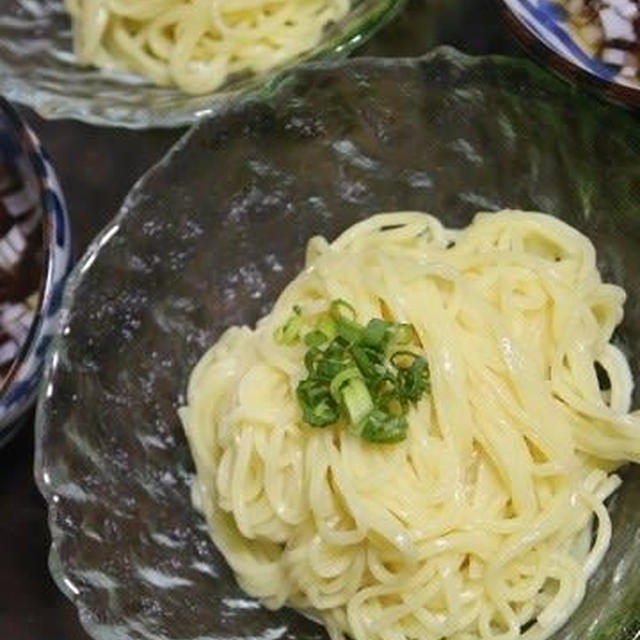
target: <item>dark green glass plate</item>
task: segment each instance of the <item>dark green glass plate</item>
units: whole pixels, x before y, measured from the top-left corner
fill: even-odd
[[[189,371],[205,348],[231,323],[255,322],[301,265],[306,239],[318,232],[330,237],[374,211],[402,209],[422,209],[440,216],[447,225],[465,225],[476,211],[515,207],[550,211],[586,232],[596,244],[605,276],[623,285],[631,295],[621,335],[637,377],[640,361],[640,297],[636,280],[640,270],[640,130],[623,113],[580,94],[531,64],[499,58],[471,59],[447,48],[421,59],[366,59],[304,67],[262,93],[230,105],[199,125],[135,187],[114,222],[103,231],[74,272],[64,303],[64,330],[53,346],[37,419],[37,481],[49,505],[53,541],[50,563],[54,578],[79,609],[81,621],[90,634],[99,639],[317,639],[325,631],[290,610],[269,612],[242,594],[191,507],[188,494],[189,454],[176,413]],[[626,469],[624,484],[612,501],[614,532],[611,550],[589,586],[586,600],[556,640],[631,640],[640,630],[640,469]]]

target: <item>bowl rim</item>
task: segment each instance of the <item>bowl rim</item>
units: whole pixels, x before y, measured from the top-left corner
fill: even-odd
[[[593,71],[579,65],[565,56],[534,32],[530,26],[512,7],[512,1],[519,3],[521,0],[493,0],[499,5],[501,17],[519,44],[540,64],[548,67],[561,78],[575,84],[579,84],[598,96],[625,108],[630,109],[640,108],[640,87],[635,87],[604,78]]]
[[[70,225],[64,198],[48,155],[35,134],[8,100],[0,96],[0,113],[5,117],[24,152],[38,188],[38,199],[41,210],[42,249],[43,256],[38,289],[38,298],[33,320],[26,337],[6,376],[0,384],[0,447],[16,430],[14,424],[29,406],[34,398],[43,368],[47,349],[51,340],[49,333],[54,330],[61,300],[61,287],[71,265],[71,250]]]
[[[43,118],[49,120],[72,119],[89,124],[139,130],[154,128],[180,128],[190,126],[212,115],[240,96],[250,94],[282,75],[302,65],[325,60],[339,60],[344,59],[393,19],[403,8],[408,0],[377,0],[353,25],[327,39],[320,42],[310,50],[299,55],[293,61],[285,62],[278,68],[254,76],[256,82],[244,88],[216,91],[200,97],[208,100],[206,106],[198,108],[193,107],[176,115],[169,113],[154,115],[153,110],[134,107],[114,107],[120,117],[109,116],[101,110],[95,111],[95,100],[80,100],[65,94],[52,94],[23,80],[15,70],[0,61],[0,92],[14,102],[30,107]],[[147,82],[139,86],[152,86]]]
[[[458,65],[480,64],[489,61],[512,68],[526,68],[532,77],[548,83],[555,83],[558,88],[570,91],[562,81],[529,59],[496,54],[477,56],[467,54],[451,46],[443,44],[420,56],[410,57],[360,57],[343,60],[338,59],[316,61],[297,66],[287,74],[280,74],[257,89],[223,106],[192,127],[177,140],[159,160],[145,171],[131,187],[117,212],[94,238],[74,267],[67,280],[62,302],[62,307],[65,319],[76,302],[76,292],[87,271],[99,255],[100,250],[118,233],[122,221],[129,215],[146,183],[160,173],[190,141],[208,120],[218,117],[223,109],[227,112],[238,110],[253,101],[267,98],[291,77],[300,72],[320,72],[348,65],[370,65],[378,68],[399,69],[422,64],[444,58]],[[51,427],[47,406],[51,393],[46,384],[41,386],[36,405],[35,427],[34,478],[39,491],[47,505],[47,519],[51,540],[48,558],[49,571],[57,587],[74,606],[81,626],[89,636],[98,640],[110,640],[110,634],[96,624],[90,609],[80,597],[80,593],[68,577],[59,552],[59,545],[64,536],[61,530],[56,524],[59,508],[56,498],[58,480],[47,465],[44,443],[46,433]],[[65,333],[63,328],[54,337],[46,359],[44,379],[49,381],[53,375],[59,362],[56,353],[63,344]]]

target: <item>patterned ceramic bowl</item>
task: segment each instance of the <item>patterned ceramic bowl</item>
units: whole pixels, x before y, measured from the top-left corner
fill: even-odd
[[[23,122],[10,104],[0,97],[0,446],[16,432],[20,418],[33,402],[40,380],[46,351],[57,325],[64,281],[71,265],[70,229],[63,197],[50,161],[35,135]]]
[[[640,74],[627,73],[632,69],[618,65],[605,63],[602,58],[602,53],[596,53],[594,48],[589,46],[570,17],[569,12],[565,7],[581,6],[583,11],[590,11],[588,3],[577,0],[569,0],[565,3],[552,0],[502,0],[506,18],[519,40],[536,57],[560,73],[597,91],[609,100],[632,107],[640,107]],[[597,33],[602,23],[594,10],[592,26],[582,27]],[[604,46],[605,56],[611,55],[613,60],[616,55],[622,55],[619,50],[611,51]],[[614,22],[612,29],[624,28],[624,22]]]

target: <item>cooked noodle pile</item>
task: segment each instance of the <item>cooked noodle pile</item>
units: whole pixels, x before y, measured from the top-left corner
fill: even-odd
[[[621,483],[614,470],[626,461],[640,460],[640,416],[629,413],[632,379],[625,356],[609,341],[623,314],[624,290],[601,280],[592,243],[575,229],[546,214],[507,212],[478,214],[464,230],[445,229],[435,217],[414,212],[377,215],[352,227],[331,244],[318,237],[309,242],[306,267],[290,284],[257,328],[231,327],[203,357],[191,374],[187,406],[180,410],[197,467],[194,500],[207,517],[213,539],[233,569],[241,586],[273,609],[286,605],[316,612],[335,638],[345,633],[357,640],[545,639],[565,622],[583,598],[586,580],[598,566],[610,542],[611,524],[604,502]],[[316,429],[304,423],[294,389],[304,374],[304,344],[281,345],[273,337],[296,304],[309,323],[335,299],[350,301],[362,322],[375,316],[412,324],[430,371],[430,391],[410,410],[407,439],[396,444],[374,444],[353,435],[341,424]]]
[[[80,62],[101,67],[126,68],[141,74],[157,85],[175,85],[186,93],[199,94],[213,91],[222,85],[229,75],[241,72],[259,73],[273,68],[314,47],[320,40],[327,25],[344,17],[349,10],[349,0],[66,0],[66,6],[73,20],[75,51]]]

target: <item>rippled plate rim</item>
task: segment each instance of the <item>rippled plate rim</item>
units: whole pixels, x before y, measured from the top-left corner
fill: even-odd
[[[159,114],[147,109],[127,108],[115,116],[103,115],[104,109],[95,110],[96,100],[77,99],[72,96],[50,93],[22,80],[18,71],[0,61],[0,93],[9,100],[30,107],[43,118],[48,120],[73,119],[93,125],[119,127],[134,130],[157,128],[171,129],[189,126],[202,119],[213,115],[237,97],[258,91],[304,64],[311,64],[315,61],[344,59],[392,20],[404,7],[408,0],[379,0],[353,26],[343,33],[320,43],[285,67],[251,79],[247,87],[229,91],[222,90],[202,97],[211,97],[211,104],[203,109],[190,108]],[[109,109],[109,113],[123,109],[114,103]]]
[[[90,609],[79,599],[65,572],[58,549],[58,544],[64,537],[56,526],[58,510],[54,497],[58,486],[56,477],[50,474],[43,461],[44,454],[43,443],[49,425],[47,406],[52,386],[48,384],[54,372],[59,350],[64,346],[66,338],[59,332],[54,338],[47,357],[43,379],[36,405],[35,429],[34,477],[38,488],[47,505],[48,515],[48,526],[51,538],[48,560],[49,571],[56,585],[77,609],[79,622],[88,635],[96,640],[114,640],[111,633],[92,621]],[[61,308],[61,327],[74,305],[76,290],[82,282],[86,271],[99,255],[101,250],[117,235],[121,222],[126,219],[144,192],[145,185],[172,162],[175,155],[179,154],[207,121],[224,114],[240,110],[247,104],[263,95],[277,91],[280,84],[286,82],[287,78],[285,74],[276,78],[266,87],[226,104],[188,130],[167,152],[136,181],[116,214],[96,236],[75,266],[67,280]],[[548,83],[557,81],[543,69],[529,60],[498,55],[472,56],[464,53],[451,46],[440,46],[419,57],[362,57],[349,60],[334,60],[306,63],[295,68],[300,71],[320,72],[354,64],[367,66],[371,68],[405,68],[409,66],[418,66],[444,57],[454,64],[469,67],[489,62],[501,68],[526,69],[532,78]]]

